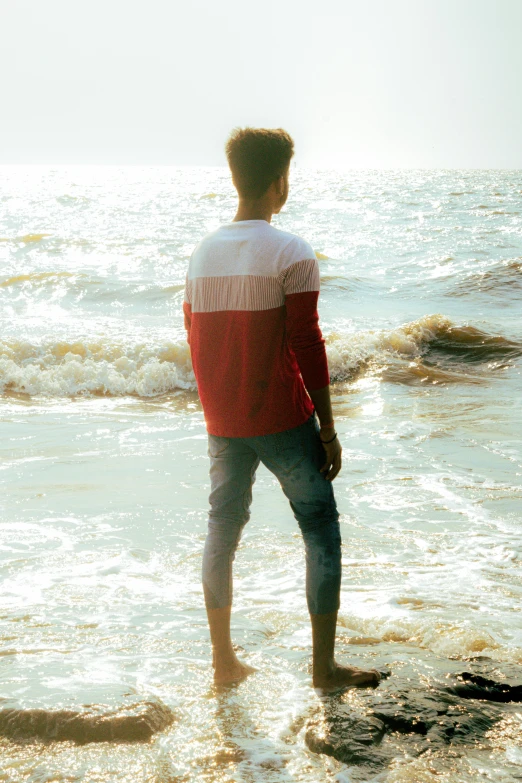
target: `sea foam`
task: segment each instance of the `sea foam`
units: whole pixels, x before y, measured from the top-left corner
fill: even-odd
[[[0,341],[0,391],[49,396],[99,395],[152,397],[179,390],[196,390],[188,344],[183,340],[156,345],[118,343],[99,338],[91,341],[78,340],[42,343],[38,345],[20,341]],[[457,326],[444,316],[436,314],[426,316],[393,329],[352,333],[333,333],[327,336],[326,345],[331,378],[333,382],[349,381],[364,371],[380,374],[383,380],[401,383],[485,382],[490,370],[504,365],[522,352],[522,345],[498,336],[492,336],[471,326]],[[486,365],[487,373],[477,370],[476,364]]]
[[[74,341],[35,345],[25,342],[0,342],[0,390],[35,395],[58,397],[81,395],[99,395],[152,397],[179,389],[195,390],[195,381],[192,369],[188,344],[184,341],[169,343],[158,348],[141,344],[132,346],[116,343]]]

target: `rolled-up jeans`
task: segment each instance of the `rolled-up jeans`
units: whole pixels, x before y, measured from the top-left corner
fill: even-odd
[[[337,509],[331,482],[319,471],[325,461],[325,453],[319,437],[319,426],[314,413],[303,425],[284,431],[264,436],[231,438],[208,435],[209,447],[211,488],[208,530],[204,548],[202,573],[205,602],[208,609],[223,608],[232,604],[232,565],[243,528],[249,519],[256,471],[261,461],[277,478],[299,525],[304,540],[306,560],[306,595],[309,612],[313,614],[324,614],[339,610],[341,572],[341,540]]]

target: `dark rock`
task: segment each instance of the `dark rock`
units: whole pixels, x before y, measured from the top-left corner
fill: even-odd
[[[350,764],[362,764],[372,766],[379,766],[380,754],[375,749],[379,744],[386,730],[385,724],[373,717],[361,716],[357,718],[341,712],[341,714],[331,714],[327,733],[318,732],[311,727],[306,733],[305,741],[311,751],[332,756],[338,760]],[[349,736],[349,743],[345,738]]]
[[[113,689],[106,699],[97,703],[85,703],[77,705],[73,708],[53,708],[51,693],[40,699],[41,704],[37,706],[14,704],[13,700],[2,699],[3,707],[0,711],[0,735],[14,739],[37,738],[47,740],[71,740],[78,743],[113,741],[147,741],[155,732],[163,730],[173,722],[175,717],[171,709],[158,699],[154,697],[143,700],[132,690]],[[59,694],[55,693],[55,705],[59,703]],[[114,703],[119,694],[119,704]]]
[[[508,682],[505,673],[497,671],[493,661],[472,661],[469,667],[473,671],[458,672],[456,663],[420,651],[417,659],[405,654],[397,661],[390,679],[381,681],[377,689],[355,689],[324,697],[318,713],[309,721],[305,735],[306,745],[314,752],[329,755],[344,763],[356,766],[363,775],[365,769],[373,771],[387,767],[393,759],[435,751],[448,746],[487,744],[487,733],[520,699],[520,668],[509,665],[510,675],[517,683]],[[448,678],[455,680],[455,684],[448,686]]]
[[[457,679],[463,683],[448,688],[449,692],[456,694],[461,698],[492,701],[501,703],[522,702],[522,685],[511,685],[505,682],[498,682],[480,675],[466,672],[457,675]]]

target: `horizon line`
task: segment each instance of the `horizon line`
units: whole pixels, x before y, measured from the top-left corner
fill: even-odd
[[[144,168],[148,169],[161,168],[186,169],[210,169],[229,170],[227,164],[186,164],[164,163],[102,163],[86,162],[78,163],[69,162],[65,163],[43,162],[34,163],[6,162],[0,162],[0,168],[104,168]],[[320,171],[442,171],[503,171],[522,172],[522,167],[503,167],[485,166],[481,167],[473,166],[460,167],[452,166],[438,166],[434,167],[426,166],[332,166],[305,165],[293,163],[292,169]]]

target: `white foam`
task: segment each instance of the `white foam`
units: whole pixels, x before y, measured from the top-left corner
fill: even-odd
[[[179,389],[195,390],[196,386],[188,344],[183,340],[157,346],[144,344],[128,345],[99,339],[89,342],[84,340],[33,345],[26,342],[0,342],[0,391],[11,391],[44,396],[72,396],[80,394],[125,395],[152,397]],[[326,348],[332,381],[348,380],[361,365],[385,366],[392,357],[411,361],[420,359],[430,341],[446,333],[453,325],[449,318],[437,314],[426,316],[391,330],[365,331],[350,334],[332,333],[326,339]]]
[[[482,653],[496,660],[520,663],[522,659],[520,648],[508,646],[496,639],[486,630],[470,623],[457,620],[453,623],[429,617],[412,618],[405,615],[394,614],[382,616],[363,617],[343,612],[339,617],[339,625],[355,632],[359,636],[369,637],[385,642],[398,642],[429,650],[444,657],[458,657]]]
[[[8,390],[27,394],[58,397],[82,394],[125,395],[137,395],[141,397],[152,397],[178,389],[192,390],[196,388],[188,344],[184,341],[164,345],[158,348],[143,345],[129,346],[101,342],[89,343],[80,341],[73,343],[58,343],[35,346],[25,343],[0,343],[0,392]]]
[[[391,330],[365,331],[347,335],[338,333],[331,333],[326,340],[329,366],[331,378],[336,381],[347,380],[361,364],[369,361],[386,362],[391,353],[403,358],[417,358],[421,356],[425,346],[439,334],[445,331],[453,325],[449,319],[439,314],[425,316],[417,320]]]

